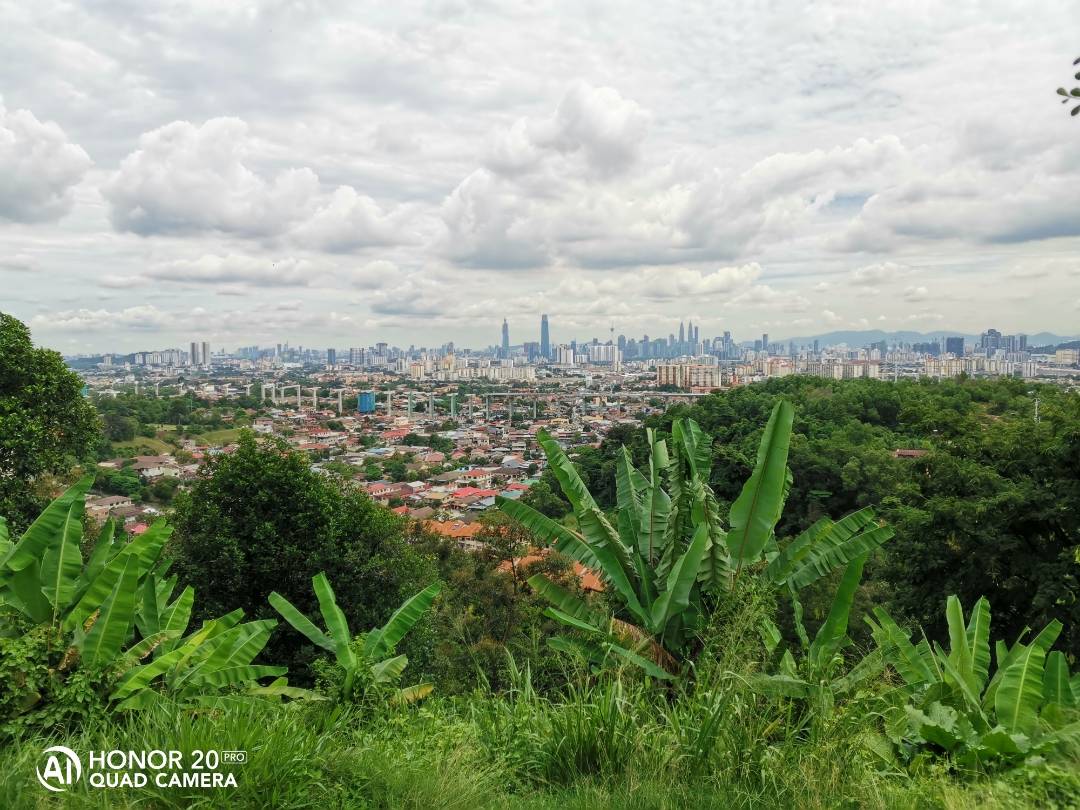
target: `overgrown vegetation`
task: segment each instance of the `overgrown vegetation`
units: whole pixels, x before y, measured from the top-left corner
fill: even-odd
[[[1080,416],[1075,396],[1040,388],[1042,421],[1033,421],[1027,389],[1012,381],[900,384],[789,379],[711,397],[651,420],[646,429],[621,428],[598,450],[567,450],[541,435],[550,470],[538,494],[484,517],[483,551],[466,553],[377,507],[345,479],[313,473],[308,459],[273,441],[243,437],[237,452],[215,458],[168,521],[130,538],[109,523],[88,532],[82,502],[94,476],[83,476],[40,513],[0,524],[0,806],[37,807],[46,801],[33,776],[43,748],[61,744],[76,750],[246,750],[235,788],[209,791],[151,785],[101,791],[80,782],[58,800],[71,807],[754,807],[1075,807],[1080,793],[1080,682],[1076,665],[1077,468]],[[603,582],[602,592],[585,591],[573,566],[584,565]],[[896,447],[926,450],[913,458],[893,458]]]
[[[266,598],[275,590],[305,613],[314,614],[319,606],[311,587],[312,577],[323,571],[334,585],[337,600],[352,627],[368,627],[382,622],[415,587],[436,580],[435,564],[405,541],[405,522],[354,488],[314,472],[305,456],[291,451],[282,440],[258,440],[251,434],[243,435],[235,452],[213,457],[188,492],[178,496],[173,519],[177,530],[170,548],[175,571],[183,582],[199,588],[200,600],[193,617],[201,619],[240,607],[247,615],[265,619],[275,615]],[[288,667],[301,682],[311,681],[306,666],[317,655],[314,646],[295,634],[276,633],[267,645],[269,658]]]

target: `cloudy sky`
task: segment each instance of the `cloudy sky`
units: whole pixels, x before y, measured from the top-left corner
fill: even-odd
[[[31,323],[36,341],[68,352],[162,348],[204,338],[218,347],[280,342],[347,347],[372,343],[489,345],[508,317],[513,342],[538,339],[539,314],[549,312],[555,341],[617,333],[665,335],[688,317],[709,337],[727,328],[741,339],[766,331],[779,338],[845,328],[1077,333],[1080,325],[1080,118],[1070,118],[1053,91],[1071,80],[1080,47],[1077,1],[1013,2],[845,2],[511,3],[458,0],[400,4],[291,0],[216,2],[0,0],[0,308]]]

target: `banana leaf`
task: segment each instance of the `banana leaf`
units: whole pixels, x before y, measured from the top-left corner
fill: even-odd
[[[269,595],[268,600],[278,613],[295,629],[316,645],[330,652],[335,652],[334,642],[305,615],[282,595],[275,591]]]
[[[507,515],[516,520],[535,535],[538,540],[549,543],[560,552],[580,562],[606,578],[606,573],[592,550],[582,538],[564,526],[518,500],[511,500],[500,495],[495,498],[496,506]]]
[[[222,668],[207,672],[203,672],[196,677],[188,681],[187,691],[205,688],[219,688],[255,681],[265,677],[276,677],[284,674],[288,668],[281,666],[255,665],[248,664]]]
[[[671,619],[682,612],[688,607],[708,538],[708,525],[700,524],[689,546],[672,567],[666,581],[665,587],[651,606],[649,628],[656,635],[662,635]]]
[[[976,601],[969,618],[966,630],[966,638],[972,661],[973,673],[975,677],[975,691],[980,692],[984,689],[988,678],[990,658],[989,636],[991,621],[991,613],[989,601],[985,597],[981,597]]]
[[[1046,655],[1062,629],[1061,623],[1054,620],[1020,652],[1004,671],[996,693],[994,705],[997,719],[1011,733],[1022,733],[1030,737],[1036,731],[1038,720],[1038,710],[1043,698],[1043,672]]]
[[[86,635],[81,648],[83,662],[92,667],[101,667],[111,663],[117,656],[121,648],[130,636],[134,619],[138,561],[132,556],[128,556],[125,567],[108,598],[102,605],[95,621]]]
[[[364,643],[364,651],[369,660],[375,659],[391,653],[399,642],[420,619],[429,608],[441,590],[441,583],[435,582],[411,597],[397,609],[383,627],[368,633]]]
[[[80,547],[83,526],[84,500],[78,497],[71,502],[57,538],[45,551],[42,557],[40,572],[43,593],[53,608],[53,619],[54,623],[63,608],[67,607],[75,592],[77,582],[82,570],[82,558]]]
[[[343,613],[338,605],[333,591],[324,573],[320,572],[313,579],[313,585],[324,621],[334,645],[335,653],[338,663],[348,672],[356,669],[356,659],[351,647],[351,637],[347,622]]]
[[[1071,689],[1069,667],[1063,651],[1054,650],[1047,655],[1044,673],[1043,696],[1046,704],[1057,704],[1067,707],[1076,707],[1077,700]]]
[[[882,651],[885,659],[909,686],[919,687],[936,681],[932,671],[911,641],[909,635],[901,629],[884,609],[876,607],[873,612],[877,620],[876,624],[867,617],[865,621],[870,625],[875,642]]]
[[[606,617],[599,612],[594,610],[581,598],[541,574],[535,574],[527,580],[531,587],[561,611],[585,622],[598,626],[606,621]]]
[[[809,648],[809,660],[813,671],[821,673],[832,660],[847,638],[847,631],[851,607],[860,581],[867,555],[863,555],[849,563],[835,594],[828,616],[817,632]]]
[[[979,687],[974,670],[973,650],[969,647],[968,636],[962,606],[957,596],[951,594],[947,599],[946,616],[950,640],[950,652],[947,659],[950,678],[961,678],[965,694],[978,691]]]
[[[421,683],[399,689],[397,693],[391,698],[391,702],[398,704],[410,704],[418,701],[429,695],[432,691],[434,687],[432,683]]]
[[[60,539],[72,502],[83,500],[95,477],[92,473],[82,478],[48,505],[0,560],[0,571],[18,571],[40,562],[46,549]],[[0,585],[4,575],[0,572]]]
[[[731,508],[729,516],[730,529],[727,535],[729,554],[740,570],[742,566],[757,562],[779,519],[788,474],[787,463],[794,409],[788,401],[780,400],[774,408],[762,437],[754,470]]]
[[[394,657],[380,661],[372,665],[371,670],[374,682],[377,683],[387,683],[397,681],[408,664],[408,659],[406,655],[402,654]]]

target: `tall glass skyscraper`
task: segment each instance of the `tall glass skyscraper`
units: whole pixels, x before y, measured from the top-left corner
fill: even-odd
[[[540,335],[540,353],[543,358],[551,360],[551,352],[549,328],[548,314],[542,314],[541,318]]]
[[[501,349],[501,354],[503,358],[510,358],[510,351],[509,332],[507,320],[504,318],[502,326]]]

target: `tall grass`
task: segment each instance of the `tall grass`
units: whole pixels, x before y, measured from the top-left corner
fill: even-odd
[[[785,710],[760,701],[733,678],[720,685],[667,698],[638,681],[606,679],[569,689],[563,696],[540,696],[529,690],[526,671],[511,694],[435,700],[421,707],[357,711],[301,706],[226,710],[197,716],[154,710],[100,724],[76,734],[28,736],[0,750],[0,807],[173,808],[194,806],[232,808],[558,808],[836,808],[952,808],[1075,807],[1080,796],[1080,760],[1013,772],[996,780],[958,781],[941,769],[914,776],[881,766],[863,743],[866,721],[861,711],[838,709],[832,722],[813,733],[788,730]],[[234,767],[237,789],[89,789],[84,783],[58,798],[46,794],[33,776],[43,747],[60,743],[79,751],[106,749],[248,750],[248,762]]]

